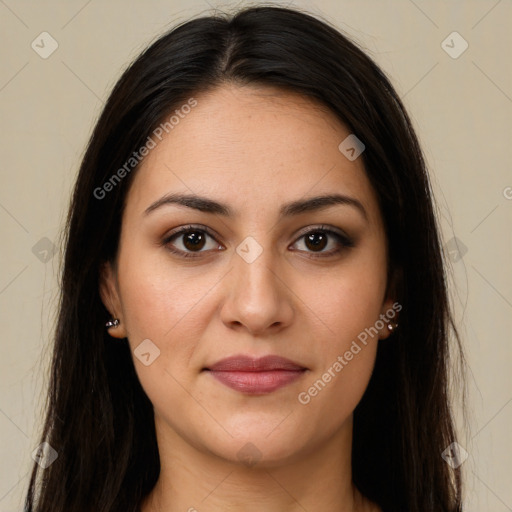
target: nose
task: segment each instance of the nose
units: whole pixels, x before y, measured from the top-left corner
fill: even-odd
[[[291,324],[294,317],[293,294],[282,272],[285,262],[279,263],[269,250],[264,250],[260,256],[254,261],[248,262],[237,254],[233,255],[233,263],[234,267],[224,282],[225,290],[225,298],[221,310],[221,319],[228,328],[247,332],[254,336],[268,334],[273,334],[285,328]]]

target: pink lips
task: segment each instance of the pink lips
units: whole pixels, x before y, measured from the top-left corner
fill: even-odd
[[[247,356],[235,356],[221,360],[206,369],[210,372],[212,376],[228,387],[247,394],[262,394],[269,393],[282,387],[298,379],[304,372],[306,368],[282,357],[269,355],[261,358],[254,358]]]

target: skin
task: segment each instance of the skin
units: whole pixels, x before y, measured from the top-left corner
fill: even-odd
[[[337,148],[350,132],[332,113],[304,97],[266,87],[225,85],[196,98],[199,104],[149,153],[132,181],[125,205],[117,262],[103,267],[100,290],[103,302],[121,326],[108,330],[113,337],[128,338],[132,352],[147,338],[159,348],[161,354],[148,367],[133,357],[138,377],[153,406],[162,469],[158,483],[143,506],[143,512],[174,511],[223,512],[288,512],[322,510],[353,512],[381,510],[358,492],[351,480],[352,415],[366,388],[374,366],[378,340],[390,335],[386,326],[306,405],[299,403],[298,394],[308,390],[366,328],[372,326],[395,302],[387,293],[387,243],[377,198],[367,178],[361,157],[350,162]],[[266,395],[251,396],[228,388],[202,369],[221,359],[242,353],[256,357],[276,353],[308,368],[297,381]],[[354,206],[338,204],[280,219],[279,208],[285,203],[333,193],[345,194],[361,202],[367,218]],[[235,212],[230,217],[169,203],[145,215],[145,210],[167,193],[197,194],[227,205]],[[184,258],[170,252],[169,247],[187,251],[182,235],[165,245],[164,240],[172,230],[189,223],[210,227],[217,239],[206,236],[206,242],[196,258]],[[313,258],[319,252],[307,245],[302,231],[322,226],[345,231],[354,241],[354,247],[343,247],[332,235],[322,254],[340,248],[339,253]],[[248,235],[255,239],[263,251],[256,260],[248,264],[235,250]],[[246,445],[255,463],[247,463],[237,454]]]

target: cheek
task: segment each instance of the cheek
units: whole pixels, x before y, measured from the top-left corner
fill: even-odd
[[[162,373],[166,367],[177,377],[186,378],[185,371],[195,350],[197,342],[214,307],[208,299],[208,292],[218,279],[206,273],[199,278],[193,278],[190,272],[171,266],[164,255],[139,257],[127,247],[124,253],[124,259],[119,261],[118,278],[126,329],[132,353],[142,341],[148,339],[158,347],[160,354],[151,367],[160,368]],[[145,368],[138,360],[133,358],[138,372]]]
[[[378,334],[372,328],[379,317],[381,304],[381,287],[370,281],[364,284],[359,280],[352,277],[343,279],[329,281],[329,292],[322,304],[322,319],[329,328],[323,329],[324,335],[318,337],[315,343],[317,350],[316,364],[297,399],[311,418],[317,418],[314,427],[328,434],[334,432],[352,413],[364,394],[372,374],[379,340]]]
[[[118,278],[123,310],[129,337],[146,336],[150,334],[160,339],[171,333],[179,327],[182,322],[190,316],[195,317],[195,309],[199,308],[207,290],[215,283],[214,276],[205,273],[197,280],[197,270],[195,278],[191,269],[181,268],[170,262],[164,249],[140,249],[134,244],[123,247],[118,267]]]
[[[214,284],[207,275],[200,279],[192,280],[188,274],[174,268],[164,258],[130,258],[129,251],[125,251],[126,259],[119,262],[118,278],[127,333],[136,372],[141,385],[156,410],[165,414],[175,410],[186,411],[194,417],[194,412],[190,410],[192,402],[188,391],[194,390],[194,380],[197,376],[199,369],[191,366],[191,360],[197,348],[197,342],[201,337],[201,333],[213,307],[205,294]],[[148,338],[157,350],[151,344],[149,350],[159,354],[147,367],[137,355],[139,345]]]
[[[384,259],[355,257],[337,270],[316,277],[314,287],[310,286],[311,309],[316,312],[321,319],[328,337],[333,340],[332,347],[339,351],[356,338],[368,328],[374,326],[380,315],[384,298],[386,283],[386,268]]]
[[[376,326],[381,311],[386,285],[386,259],[374,256],[382,253],[376,246],[373,251],[361,251],[357,258],[347,259],[346,265],[336,270],[316,278],[314,287],[308,287],[314,292],[308,305],[322,321],[315,344],[318,351],[317,365],[303,390],[303,400],[298,401],[324,418],[327,412],[332,415],[332,425],[337,423],[353,411],[365,391],[373,370],[379,338]]]

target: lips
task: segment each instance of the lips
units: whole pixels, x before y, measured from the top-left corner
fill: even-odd
[[[303,366],[288,359],[278,356],[271,355],[259,358],[254,358],[247,356],[235,356],[221,360],[205,369],[217,380],[223,384],[233,389],[246,394],[264,394],[269,393],[285,386],[300,378],[307,369]]]

